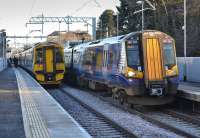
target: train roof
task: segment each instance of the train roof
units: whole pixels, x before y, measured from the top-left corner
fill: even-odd
[[[113,44],[120,43],[126,40],[132,36],[138,34],[138,35],[142,33],[141,31],[137,31],[139,32],[134,32],[124,35],[123,35],[112,37],[107,38],[93,41],[85,43],[80,44],[73,47],[68,47],[64,49],[67,50],[74,48],[74,49],[78,49],[84,47],[88,47],[99,46],[107,44]],[[144,30],[143,34],[144,33],[153,32],[157,32],[165,34],[165,33],[155,30]]]
[[[24,50],[19,52],[18,54],[24,54],[22,53],[32,52],[32,48],[33,49],[37,47],[41,46],[41,45],[46,47],[54,45],[60,45],[60,44],[56,42],[52,42],[47,41],[43,42],[39,42],[34,44],[31,48],[27,49]]]
[[[40,42],[35,44],[34,47],[38,47],[42,45],[43,46],[49,46],[56,45],[60,45],[60,44],[56,42],[46,41],[44,42]]]
[[[74,49],[78,49],[82,47],[90,47],[103,45],[108,44],[113,44],[120,43],[126,39],[128,39],[126,38],[135,34],[139,33],[141,32],[134,32],[132,33],[128,33],[130,34],[123,35],[112,37],[107,38],[98,40],[92,41],[85,43],[80,44],[73,47],[68,47],[64,49],[67,50],[74,48]]]

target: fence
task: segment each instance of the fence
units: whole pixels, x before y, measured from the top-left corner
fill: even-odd
[[[178,57],[177,60],[179,68],[179,78],[181,81],[184,80],[184,75],[186,75],[187,81],[196,82],[200,82],[200,57],[189,57],[183,58],[185,57]]]

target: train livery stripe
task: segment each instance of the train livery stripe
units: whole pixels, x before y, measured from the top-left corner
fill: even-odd
[[[163,79],[162,72],[162,67],[161,56],[160,51],[161,53],[159,42],[159,40],[155,38],[148,38],[147,41],[146,51],[147,53],[146,52],[147,62],[147,70],[148,68],[147,72],[149,81],[159,81]]]
[[[147,71],[149,80],[153,79],[152,78],[152,73],[151,68],[152,70],[151,66],[152,66],[150,61],[152,60],[150,60],[151,56],[151,39],[148,39],[147,44],[147,56],[148,70]]]
[[[157,49],[153,51],[155,52],[153,53],[156,60],[154,61],[155,71],[156,72],[158,73],[155,73],[155,77],[156,79],[159,78],[160,78],[159,65],[159,58],[158,54],[159,48],[157,44],[157,43],[158,42],[153,40],[153,44],[151,45],[153,45],[153,49]]]

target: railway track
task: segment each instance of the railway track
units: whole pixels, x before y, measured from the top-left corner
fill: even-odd
[[[109,138],[130,138],[137,137],[123,128],[122,128],[116,124],[88,106],[79,100],[73,97],[67,93],[62,89],[49,89],[47,90],[62,106],[78,123],[85,128],[92,137],[97,138],[101,137],[102,138],[104,137]]]
[[[198,113],[197,113],[190,111],[191,112],[186,111],[184,112],[179,110],[173,109],[167,109],[163,110],[163,111],[174,116],[179,117],[177,118],[182,118],[182,119],[192,123],[195,124],[200,125],[200,114]]]
[[[179,134],[183,136],[190,137],[200,137],[200,127],[199,120],[197,120],[191,117],[184,114],[179,113],[173,110],[167,109],[162,110],[162,109],[158,111],[152,110],[152,111],[140,109],[138,108],[133,109],[131,110],[135,110],[142,114],[151,121],[161,126],[171,130],[172,131]]]
[[[121,105],[106,94],[104,93],[97,93],[89,91],[86,92],[89,93],[100,98],[102,100],[109,103],[109,104],[114,105],[114,106],[130,113],[139,115],[140,116],[146,120],[155,124],[161,127],[162,128],[164,128],[176,133],[177,134],[186,137],[200,137],[200,124],[199,122],[200,120],[193,117],[192,116],[177,112],[178,111],[168,109],[154,110],[148,110],[141,108],[130,108],[129,106],[125,105]]]

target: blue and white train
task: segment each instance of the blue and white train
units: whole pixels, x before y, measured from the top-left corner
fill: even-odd
[[[133,104],[148,105],[159,105],[172,102],[177,92],[178,82],[178,70],[176,58],[175,42],[173,38],[163,32],[152,30],[146,30],[143,32],[134,32],[126,35],[109,38],[81,44],[74,47],[65,48],[65,56],[66,76],[68,79],[75,80],[78,85],[82,86],[86,86],[94,90],[105,88],[111,90],[113,97],[121,102],[121,103],[126,102]]]

